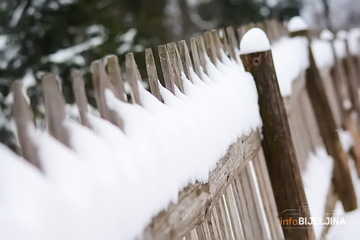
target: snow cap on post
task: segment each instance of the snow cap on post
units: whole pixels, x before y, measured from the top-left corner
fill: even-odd
[[[262,52],[270,50],[271,48],[270,42],[266,34],[262,29],[258,28],[253,28],[246,32],[242,39],[240,43],[240,54],[248,54],[258,52]]]
[[[291,33],[295,32],[304,31],[308,30],[308,26],[304,19],[303,18],[299,16],[294,16],[296,17],[291,18],[288,23],[288,31]]]
[[[337,39],[343,40],[347,40],[348,36],[348,34],[345,30],[341,30],[339,31],[338,31],[336,35]]]
[[[360,43],[360,28],[354,28],[350,30],[348,34],[348,41],[350,53],[355,56],[359,54],[360,48],[359,49]]]
[[[334,35],[330,30],[326,29],[324,29],[320,34],[320,36],[319,36],[321,40],[327,41],[331,41],[334,40]]]

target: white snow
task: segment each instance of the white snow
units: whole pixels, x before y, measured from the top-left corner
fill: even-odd
[[[305,170],[302,174],[302,178],[307,199],[310,209],[311,217],[323,218],[324,211],[327,195],[330,189],[333,169],[333,159],[329,156],[327,154],[326,150],[322,147],[317,149],[315,154],[310,152],[309,156],[307,166]],[[313,225],[316,237],[316,239],[320,239],[321,234],[323,229],[323,225]]]
[[[337,32],[336,37],[339,39],[346,40],[348,37],[348,32],[344,30],[341,30]]]
[[[329,29],[325,29],[321,31],[320,35],[320,39],[326,41],[332,41],[334,39],[334,35]]]
[[[44,61],[48,60],[55,63],[60,63],[68,61],[73,61],[78,64],[82,65],[85,63],[84,60],[79,54],[87,50],[102,44],[105,40],[106,39],[102,36],[99,36],[88,39],[87,41],[65,49],[61,49],[54,53],[47,56],[45,60]]]
[[[327,153],[325,149],[322,147],[316,150],[316,154],[310,153],[306,170],[302,174],[302,178],[307,199],[309,204],[311,216],[314,217],[323,219],[327,195],[330,189],[333,172],[333,160]],[[325,239],[336,240],[343,240],[341,239],[353,240],[358,239],[360,232],[357,224],[360,217],[360,209],[345,214],[340,202],[338,200],[334,213],[334,217],[344,217],[346,225],[335,225],[331,226],[330,230]],[[354,142],[350,133],[341,129],[337,129],[343,147],[345,151],[349,151]],[[355,188],[359,202],[360,190],[360,182],[357,177],[356,168],[352,160],[350,160],[349,165]],[[324,225],[316,224],[318,225],[313,225],[316,237],[316,239],[320,239]]]
[[[169,203],[177,201],[179,191],[191,183],[208,181],[209,174],[227,151],[230,145],[236,142],[241,135],[248,134],[262,125],[259,113],[257,91],[252,76],[244,71],[243,67],[231,60],[222,52],[224,62],[218,62],[216,68],[207,57],[207,68],[209,75],[202,80],[190,69],[193,82],[189,81],[183,72],[182,77],[185,93],[181,93],[176,87],[175,96],[160,85],[160,91],[165,104],[159,101],[139,83],[139,91],[143,106],[124,103],[116,99],[110,90],[106,90],[106,100],[109,107],[119,114],[124,123],[124,132],[105,120],[90,113],[87,116],[92,127],[91,130],[68,118],[63,124],[70,134],[72,151],[43,131],[30,128],[29,134],[37,148],[44,173],[40,172],[29,164],[0,146],[0,189],[2,193],[0,197],[0,239],[32,239],[36,240],[61,239],[84,239],[88,240],[109,239],[135,239],[150,222],[151,218],[167,207]],[[67,112],[74,116],[74,106],[68,105]],[[15,181],[20,174],[21,180]]]
[[[347,55],[347,49],[345,40],[337,38],[336,40],[335,38],[334,44],[333,42],[336,54],[339,59],[344,59]]]
[[[331,68],[334,64],[334,55],[332,45],[332,43],[327,40],[325,40],[313,39],[312,44],[312,49],[316,64],[317,64],[318,69],[327,69]]]
[[[253,28],[246,32],[245,34],[241,40],[240,45],[240,54],[247,54],[251,53],[267,51],[271,49],[270,41],[269,40],[266,34],[262,29],[258,28]]]
[[[272,50],[273,57],[279,85],[282,96],[285,97],[290,96],[292,92],[292,84],[309,65],[308,54],[308,41],[303,37],[298,37],[292,38],[282,37],[278,42],[274,43]]]
[[[348,34],[348,41],[349,49],[350,53],[354,56],[359,56],[360,52],[359,46],[360,42],[360,28],[354,28],[350,30]]]
[[[303,18],[299,16],[294,16],[296,17],[291,18],[288,23],[288,31],[291,32],[296,32],[306,30],[308,29],[308,25],[307,24]]]

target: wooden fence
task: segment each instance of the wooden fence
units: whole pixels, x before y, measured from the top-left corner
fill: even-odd
[[[301,181],[299,169],[304,170],[307,164],[308,154],[315,151],[317,147],[325,145],[329,154],[334,160],[334,177],[326,206],[329,211],[334,209],[337,199],[341,200],[347,212],[356,208],[356,198],[350,177],[347,154],[342,149],[336,129],[340,127],[350,131],[355,141],[351,154],[354,159],[359,173],[360,164],[358,125],[353,117],[352,113],[360,113],[357,93],[359,76],[356,67],[359,61],[349,55],[344,61],[336,58],[334,69],[317,69],[310,50],[310,67],[294,81],[292,96],[283,99],[274,92],[259,93],[260,100],[271,98],[279,102],[279,106],[271,106],[280,109],[285,105],[286,115],[277,117],[284,122],[284,136],[292,138],[295,154],[289,158],[297,160],[294,165],[289,164],[286,159],[274,159],[271,153],[285,148],[291,156],[292,145],[277,146],[273,152],[267,144],[269,135],[261,141],[260,130],[240,138],[229,149],[227,153],[218,163],[216,168],[210,173],[208,183],[204,184],[197,183],[189,185],[179,193],[178,202],[168,206],[167,210],[159,213],[146,228],[139,239],[154,240],[181,239],[217,239],[221,240],[240,239],[314,239],[313,230],[287,229],[282,227],[279,220],[284,206],[294,206],[294,203],[287,202],[294,193],[289,187],[293,180],[301,201],[301,195],[304,191]],[[158,50],[165,87],[174,94],[174,84],[180,91],[184,91],[180,75],[182,71],[191,81],[190,66],[202,78],[207,69],[205,58],[208,56],[216,66],[216,59],[222,60],[221,49],[232,59],[240,62],[239,49],[239,41],[247,30],[255,26],[264,29],[272,43],[289,34],[284,26],[278,22],[270,20],[262,23],[246,25],[236,29],[232,27],[204,32],[204,38],[200,36],[190,39],[190,51],[185,40],[158,46]],[[123,120],[115,112],[108,108],[105,102],[105,89],[111,89],[119,100],[128,102],[117,57],[113,56],[108,58],[107,71],[102,60],[93,62],[91,67],[97,104],[101,116],[123,130]],[[47,128],[50,134],[70,148],[69,134],[61,123],[65,118],[64,100],[56,83],[55,75],[49,74],[42,77],[46,112]],[[13,86],[14,100],[14,115],[23,157],[41,169],[36,148],[27,136],[26,131],[33,118],[31,111],[21,92],[21,85],[15,82]],[[131,99],[134,104],[142,105],[137,86],[141,78],[132,52],[126,55],[126,74],[131,86]],[[86,117],[87,103],[82,76],[77,71],[73,76],[73,87],[82,125],[92,128]],[[147,72],[151,93],[162,102],[158,84],[158,77],[152,49],[145,49],[145,55]],[[289,172],[289,179],[280,179],[273,167]],[[271,109],[265,109],[260,105],[265,129],[268,119],[263,118]],[[343,103],[349,98],[352,102],[352,108],[346,110]],[[291,34],[295,37],[303,34],[311,40],[306,31]],[[261,76],[253,73],[256,83],[261,84]],[[280,181],[287,182],[284,186],[274,184]],[[286,132],[289,123],[291,134]],[[252,68],[244,64],[247,70]],[[285,193],[282,197],[280,189]]]

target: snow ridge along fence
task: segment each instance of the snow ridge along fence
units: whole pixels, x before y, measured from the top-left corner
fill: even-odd
[[[42,80],[48,133],[38,133],[33,126],[33,116],[19,82],[13,83],[14,108],[13,112],[23,159],[30,163],[20,167],[16,156],[5,149],[0,149],[12,163],[3,163],[0,169],[21,168],[25,179],[36,179],[31,183],[39,185],[39,192],[46,192],[48,177],[67,196],[75,196],[82,200],[90,200],[89,207],[79,214],[75,207],[71,213],[61,212],[65,219],[74,218],[67,226],[49,225],[47,232],[40,228],[24,235],[39,239],[151,239],[157,240],[188,239],[316,239],[312,227],[304,229],[298,226],[293,228],[280,224],[280,218],[287,219],[286,211],[307,207],[307,202],[300,174],[306,167],[309,153],[324,145],[334,161],[334,179],[329,189],[325,215],[334,209],[336,201],[340,199],[346,212],[357,208],[355,192],[350,177],[347,152],[343,150],[336,129],[342,127],[353,135],[354,145],[349,151],[360,174],[360,141],[358,129],[353,113],[360,114],[357,94],[359,74],[356,68],[360,63],[359,58],[348,53],[345,58],[340,58],[334,53],[334,65],[319,69],[311,48],[307,48],[309,63],[292,83],[292,95],[281,97],[270,49],[246,53],[239,51],[239,41],[250,28],[257,27],[264,30],[273,45],[290,34],[280,22],[270,20],[262,23],[246,25],[236,29],[231,27],[203,32],[205,35],[190,39],[190,51],[185,40],[158,46],[158,50],[164,83],[164,88],[159,81],[152,49],[145,49],[146,66],[151,95],[142,87],[140,74],[133,53],[126,54],[126,73],[131,89],[131,106],[127,97],[117,57],[113,56],[92,63],[91,68],[97,104],[101,118],[89,114],[83,79],[79,72],[73,73],[73,88],[82,126],[67,119],[64,99],[53,74],[43,75]],[[313,39],[306,29],[295,29],[290,36],[304,40],[310,47]],[[252,95],[237,90],[254,91],[256,81],[260,110]],[[263,122],[263,141],[259,129],[259,111]],[[47,209],[54,209],[63,203],[47,203]],[[44,223],[51,222],[53,215],[43,214]],[[162,143],[159,153],[152,141]],[[132,176],[130,171],[144,173],[144,176]],[[58,228],[62,230],[60,236],[52,236],[52,231],[58,234]],[[160,139],[170,131],[170,139]],[[179,139],[174,146],[166,142]],[[8,237],[16,234],[7,228]],[[77,193],[86,191],[84,199]],[[83,221],[100,218],[100,222]],[[167,165],[167,158],[176,160]],[[201,165],[195,165],[196,160],[203,161]],[[199,126],[192,123],[201,119]],[[143,151],[149,155],[144,156],[138,151]],[[244,73],[244,68],[254,76]],[[111,159],[118,153],[118,160]],[[18,180],[9,177],[9,182]],[[87,161],[85,165],[78,160]],[[74,160],[74,166],[68,159]],[[325,235],[328,229],[320,233]],[[203,105],[210,109],[203,110]],[[245,94],[239,97],[236,93]],[[204,146],[196,146],[202,142]]]

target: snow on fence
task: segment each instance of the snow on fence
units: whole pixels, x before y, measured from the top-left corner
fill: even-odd
[[[354,141],[351,154],[360,173],[360,140],[353,112],[359,114],[357,93],[360,61],[357,52],[358,32],[353,31],[347,45],[343,35],[333,42],[329,32],[321,33],[322,40],[310,36],[303,22],[297,18],[289,24],[292,39],[283,25],[275,21],[267,21],[255,25],[265,31],[272,45],[272,57],[267,37],[257,27],[246,33],[254,24],[246,25],[236,29],[232,27],[204,32],[204,37],[190,38],[190,52],[185,41],[160,45],[158,49],[164,84],[159,83],[152,49],[145,49],[146,65],[151,94],[142,87],[140,75],[132,52],[126,55],[126,74],[131,87],[131,104],[127,97],[118,61],[115,56],[93,62],[91,66],[95,93],[100,117],[89,113],[82,77],[77,71],[73,75],[73,88],[81,123],[68,119],[65,112],[65,103],[54,75],[48,74],[42,77],[46,114],[47,132],[35,128],[30,108],[20,82],[13,83],[12,90],[14,99],[13,116],[15,120],[22,157],[18,156],[0,144],[0,239],[183,239],[284,239],[314,239],[313,228],[292,230],[280,225],[279,219],[285,210],[296,209],[307,204],[300,174],[306,170],[310,153],[317,154],[319,148],[325,146],[334,163],[334,179],[321,179],[328,188],[321,197],[327,210],[333,210],[337,199],[341,200],[346,212],[356,208],[356,199],[350,177],[347,153],[342,149],[339,136],[335,130],[342,127],[350,132]],[[329,229],[315,229],[316,238]],[[241,41],[241,52],[235,33]],[[262,125],[263,140],[259,130]]]

